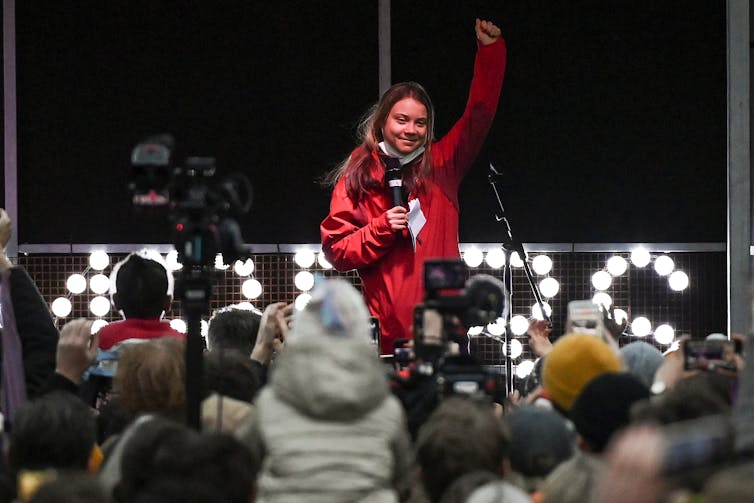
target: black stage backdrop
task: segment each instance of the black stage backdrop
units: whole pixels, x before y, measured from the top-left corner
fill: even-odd
[[[377,1],[191,1],[135,0],[59,2],[28,0],[17,2],[19,153],[19,243],[170,243],[165,215],[138,215],[132,208],[127,188],[130,151],[141,138],[166,131],[176,136],[179,155],[216,156],[220,175],[236,171],[246,173],[255,188],[252,210],[240,220],[247,243],[319,242],[318,225],[328,210],[329,192],[315,182],[354,146],[354,126],[362,112],[378,98]],[[418,1],[392,0],[392,45],[393,81],[415,80],[425,84],[437,107],[437,136],[444,134],[464,108],[475,48],[473,25],[475,16],[490,18],[500,24],[509,46],[508,69],[496,122],[475,167],[462,186],[460,238],[466,242],[499,242],[505,233],[494,217],[496,204],[486,176],[489,162],[504,172],[504,202],[517,237],[526,242],[724,242],[726,186],[725,3],[706,0],[616,0]]]

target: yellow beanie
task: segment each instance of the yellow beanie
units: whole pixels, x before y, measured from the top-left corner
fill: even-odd
[[[616,372],[622,369],[619,357],[608,344],[595,335],[583,334],[567,334],[558,339],[544,359],[543,374],[543,388],[553,402],[562,409],[567,412],[585,385],[598,375],[607,372]]]

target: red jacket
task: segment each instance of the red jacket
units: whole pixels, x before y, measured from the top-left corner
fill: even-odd
[[[393,206],[390,189],[383,182],[355,205],[347,194],[343,177],[338,181],[332,194],[330,212],[321,224],[322,246],[326,257],[338,271],[357,270],[362,281],[365,300],[372,314],[380,320],[382,335],[381,352],[392,354],[394,340],[411,336],[414,306],[423,301],[423,262],[431,258],[456,258],[460,256],[458,244],[458,189],[464,175],[470,168],[484,141],[496,112],[506,64],[506,45],[502,39],[488,45],[478,45],[470,93],[463,115],[443,138],[431,145],[432,171],[421,193],[410,193],[409,200],[418,198],[427,222],[419,233],[414,252],[411,238],[407,233],[397,234],[390,229],[385,212]],[[384,171],[375,152],[373,154],[372,177],[384,182]]]
[[[133,319],[133,318],[111,323],[101,328],[99,332],[99,347],[104,350],[109,350],[116,344],[128,339],[152,339],[164,336],[170,336],[185,340],[186,335],[174,329],[170,326],[169,322],[156,319]]]

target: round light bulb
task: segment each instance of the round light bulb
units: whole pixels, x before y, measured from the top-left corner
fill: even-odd
[[[174,319],[170,321],[170,326],[175,330],[182,333],[186,333],[187,331],[187,326],[185,321],[181,319]]]
[[[484,258],[483,252],[477,248],[470,248],[463,253],[463,260],[468,267],[478,267],[482,262]]]
[[[79,294],[83,292],[86,288],[86,279],[83,275],[79,274],[71,274],[66,281],[66,285],[69,292],[75,294]]]
[[[609,309],[613,301],[610,295],[604,292],[598,292],[593,296],[592,301],[595,304],[599,306],[603,306],[607,309]]]
[[[559,288],[559,284],[557,280],[551,277],[547,277],[542,280],[539,284],[540,293],[547,298],[551,298],[558,294]]]
[[[311,272],[307,271],[301,271],[295,275],[294,281],[295,287],[302,291],[306,292],[312,289],[314,285],[314,276]]]
[[[248,277],[253,273],[254,269],[254,262],[250,258],[244,261],[240,260],[236,260],[234,263],[234,271],[238,276],[243,277]]]
[[[631,252],[630,259],[632,264],[637,267],[642,268],[648,265],[651,260],[651,256],[648,250],[640,247],[635,249]]]
[[[316,259],[315,253],[311,250],[307,249],[303,249],[296,252],[294,256],[294,260],[299,267],[303,268],[307,268],[311,267],[314,263]]]
[[[108,267],[110,262],[110,257],[105,251],[99,250],[91,253],[89,257],[89,264],[92,269],[99,271],[103,270]]]
[[[628,266],[628,262],[622,256],[617,255],[610,257],[607,262],[607,271],[613,276],[619,276],[625,273]]]
[[[64,297],[60,297],[55,299],[52,303],[51,308],[54,315],[59,318],[64,318],[68,316],[72,310],[72,305],[69,299]]]
[[[97,333],[100,329],[109,324],[106,320],[102,319],[96,319],[92,324],[90,331],[91,335]]]
[[[673,328],[668,324],[662,324],[655,328],[654,335],[654,340],[660,344],[667,345],[671,344],[675,338],[675,332]]]
[[[311,295],[307,293],[302,293],[297,296],[294,302],[295,309],[298,311],[302,311],[306,306],[311,299]]]
[[[523,379],[530,375],[534,368],[535,362],[531,360],[522,360],[516,367],[515,371],[516,375],[519,379]]]
[[[525,317],[521,315],[516,315],[511,318],[510,323],[511,331],[516,335],[524,335],[528,331],[529,325],[529,320]]]
[[[642,316],[634,319],[631,324],[631,330],[634,336],[641,337],[646,337],[651,331],[651,323],[647,318]]]
[[[472,336],[477,336],[481,334],[484,330],[484,326],[471,326],[467,331],[467,335]]]
[[[515,359],[521,356],[523,349],[522,343],[517,339],[512,339],[510,342],[510,355],[509,355],[511,359]]]
[[[111,306],[110,300],[103,296],[95,296],[90,302],[90,311],[96,316],[101,317],[106,315],[109,313]]]
[[[504,318],[498,318],[495,322],[487,325],[487,331],[492,335],[497,336],[501,336],[505,331],[506,322]]]
[[[671,273],[668,278],[669,286],[673,291],[682,291],[686,289],[689,285],[689,279],[687,274],[682,271],[678,270]]]
[[[628,320],[628,315],[626,311],[622,309],[618,308],[617,308],[613,310],[614,321],[619,325],[623,323],[627,320]]]
[[[545,255],[539,255],[534,257],[532,261],[532,268],[536,274],[541,275],[545,275],[549,273],[552,269],[553,264],[552,260],[549,256]]]
[[[531,308],[532,318],[539,320],[544,320],[541,309],[538,303],[535,303]],[[547,316],[550,317],[552,313],[552,309],[548,302],[543,302],[544,311]]]
[[[654,266],[656,272],[661,276],[667,276],[672,272],[675,267],[674,260],[673,262],[672,258],[666,255],[661,255],[655,259]]]
[[[515,251],[511,253],[510,260],[510,265],[513,267],[522,268],[524,264],[522,259],[517,252],[516,253]]]
[[[604,271],[598,271],[592,275],[591,281],[595,289],[601,291],[607,290],[611,286],[612,282],[612,276],[608,272]]]
[[[485,261],[489,267],[495,269],[499,269],[505,265],[505,253],[502,249],[496,248],[487,252],[485,257]]]
[[[89,281],[89,285],[92,292],[101,295],[106,294],[110,289],[110,278],[103,274],[98,274],[91,277]]]
[[[324,269],[331,269],[333,268],[332,264],[328,261],[323,252],[320,252],[317,256],[317,261],[320,266]]]
[[[243,296],[248,299],[255,299],[259,297],[262,293],[262,285],[258,280],[254,279],[247,279],[242,284],[241,291]]]

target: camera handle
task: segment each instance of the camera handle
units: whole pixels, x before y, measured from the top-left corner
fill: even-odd
[[[201,334],[201,318],[204,313],[208,312],[211,293],[211,280],[208,276],[204,266],[179,271],[175,287],[176,297],[180,299],[182,309],[187,319],[187,334],[185,350],[186,371],[185,378],[186,402],[186,412],[187,426],[201,432],[201,406],[204,375],[203,356],[205,347]]]
[[[510,262],[512,252],[516,251],[523,264],[523,268],[533,295],[540,308],[543,318],[552,326],[551,320],[545,311],[541,293],[532,273],[522,242],[514,238],[513,232],[501,198],[499,184],[503,174],[496,170],[492,162],[490,162],[488,178],[500,210],[500,214],[495,214],[496,221],[503,223],[506,234],[506,240],[501,244],[505,255],[505,263],[503,267],[503,280],[506,290],[505,294],[508,308],[506,315],[505,347],[506,355],[505,361],[506,373],[506,393],[510,394],[513,390],[512,360],[510,356],[510,322],[512,315],[512,269]]]

